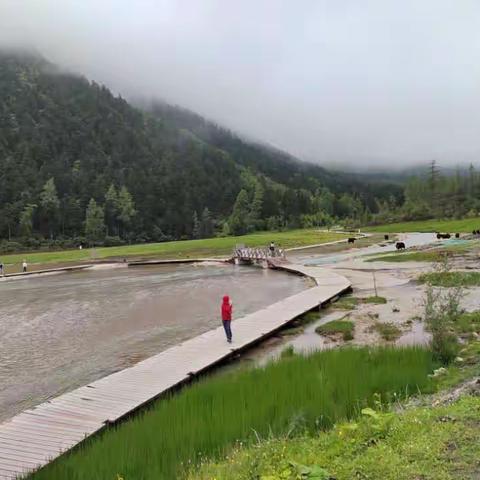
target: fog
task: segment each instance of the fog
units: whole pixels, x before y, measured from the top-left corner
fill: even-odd
[[[442,163],[480,161],[480,2],[476,0],[290,0],[142,0],[0,0],[0,46],[32,46],[53,62],[102,83],[128,98],[155,97],[189,108],[244,135],[272,144],[302,158],[321,163],[342,165],[346,162],[390,168],[436,159]]]

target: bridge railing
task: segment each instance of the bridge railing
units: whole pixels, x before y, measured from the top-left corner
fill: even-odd
[[[272,250],[268,248],[259,248],[241,247],[234,249],[233,256],[235,258],[246,260],[266,260],[270,258],[285,258],[285,251],[281,249],[276,248]]]

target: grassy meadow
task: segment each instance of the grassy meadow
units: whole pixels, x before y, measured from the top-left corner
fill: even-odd
[[[315,353],[305,357],[294,355],[261,368],[245,369],[203,379],[179,393],[155,403],[150,409],[86,442],[76,450],[29,477],[33,480],[109,480],[170,480],[183,477],[187,472],[200,463],[220,458],[236,445],[242,444],[249,445],[266,438],[312,434],[330,428],[337,422],[358,417],[362,408],[375,406],[378,401],[386,402],[420,391],[431,391],[434,382],[427,376],[435,367],[431,352],[420,348],[393,349],[389,348],[344,348]],[[259,478],[247,476],[239,478]]]
[[[433,232],[437,231],[442,232],[457,233],[470,233],[474,230],[480,230],[480,218],[468,218],[470,219],[448,220],[442,220],[436,219],[420,221],[416,221],[396,223],[367,227],[363,230],[367,232],[401,233],[416,232]]]
[[[432,406],[412,408],[396,413],[383,413],[369,410],[357,421],[336,425],[334,429],[315,436],[306,436],[294,438],[283,437],[270,439],[253,446],[235,448],[224,461],[203,464],[199,470],[191,472],[187,480],[240,480],[251,479],[274,480],[295,480],[299,479],[326,480],[334,479],[339,480],[454,480],[478,478],[478,460],[480,453],[478,438],[478,428],[480,405],[480,398],[467,396],[450,405]]]
[[[314,435],[281,436],[262,439],[254,444],[236,445],[220,460],[212,459],[191,470],[188,480],[239,480],[250,479],[273,480],[296,480],[300,479],[325,480],[350,480],[354,479],[367,480],[453,480],[478,478],[480,451],[478,439],[478,427],[480,420],[480,397],[465,395],[452,403],[448,392],[463,382],[470,381],[480,376],[480,341],[474,340],[465,345],[460,352],[463,361],[450,364],[435,380],[437,392],[434,396],[419,397],[405,404],[394,404],[398,408],[385,410],[378,403],[370,409],[366,409],[357,417],[347,422],[337,422],[333,428]],[[468,320],[477,322],[480,314],[473,312]]]
[[[423,274],[418,277],[419,283],[427,283],[433,286],[444,287],[463,287],[480,286],[480,272],[447,271],[449,272],[432,272]]]
[[[205,239],[142,244],[113,247],[103,247],[92,249],[34,252],[0,255],[0,259],[7,265],[12,264],[19,264],[25,259],[31,264],[65,263],[70,262],[86,262],[97,259],[144,257],[166,258],[171,259],[212,257],[229,255],[237,244],[244,244],[251,247],[268,246],[272,240],[281,248],[287,248],[318,244],[344,239],[347,235],[331,232],[320,231],[316,229],[304,229],[281,232],[260,232],[242,236],[221,237]]]

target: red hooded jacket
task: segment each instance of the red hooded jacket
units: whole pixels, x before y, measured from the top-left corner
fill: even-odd
[[[227,295],[223,297],[223,302],[221,308],[222,320],[225,321],[231,321],[232,319],[232,306],[230,303],[230,299]]]

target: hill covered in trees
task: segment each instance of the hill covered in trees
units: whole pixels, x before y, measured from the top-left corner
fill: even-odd
[[[359,219],[375,213],[380,202],[401,202],[402,188],[384,183],[365,183],[343,174],[333,174],[317,166],[300,162],[284,152],[246,140],[186,110],[159,103],[141,108],[132,106],[123,98],[114,96],[106,87],[63,71],[32,53],[0,51],[0,235],[4,249],[45,244],[111,243],[205,237],[215,234],[244,233],[258,229],[326,225],[340,219]]]

